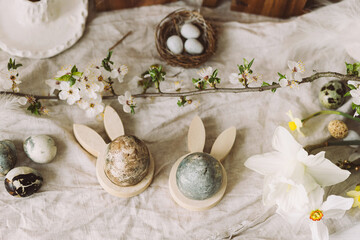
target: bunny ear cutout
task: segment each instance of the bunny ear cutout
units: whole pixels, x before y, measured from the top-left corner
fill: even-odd
[[[78,124],[73,124],[73,129],[75,137],[82,147],[91,154],[97,158],[104,148],[105,150],[106,144],[105,142],[99,134],[92,129],[84,125]]]
[[[205,129],[202,121],[199,116],[195,116],[190,125],[188,135],[188,148],[190,152],[203,152],[204,147],[205,143]]]
[[[106,106],[104,114],[104,124],[106,132],[109,137],[112,141],[118,137],[124,135],[124,129],[123,124],[119,116],[115,110],[111,107],[110,106]]]
[[[236,135],[236,128],[234,127],[230,127],[219,135],[215,141],[212,147],[210,154],[211,155],[218,160],[221,161],[227,156],[231,149],[235,141]]]

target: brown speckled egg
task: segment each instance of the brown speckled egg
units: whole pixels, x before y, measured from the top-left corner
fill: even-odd
[[[348,133],[348,128],[346,124],[343,121],[339,120],[333,120],[329,122],[328,127],[328,131],[330,132],[331,136],[337,139],[341,139],[346,137]]]
[[[105,159],[105,168],[104,170],[107,177],[115,184],[122,187],[133,186],[140,182],[147,174],[149,166],[150,160],[150,154],[146,145],[143,141],[134,136],[129,136],[125,135],[117,138],[109,144],[106,152]]]

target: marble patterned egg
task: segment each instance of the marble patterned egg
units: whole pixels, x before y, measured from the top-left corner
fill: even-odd
[[[104,170],[106,175],[110,181],[119,186],[124,187],[136,185],[138,183],[147,175],[150,162],[150,154],[148,149],[145,143],[141,140],[134,136],[124,135],[117,138],[109,144],[105,153],[105,168]]]
[[[179,36],[175,35],[171,35],[167,40],[166,44],[168,48],[171,52],[175,54],[179,54],[183,52],[183,44],[182,40]]]
[[[52,161],[56,155],[57,151],[57,148],[53,139],[50,137],[46,135],[38,135],[34,136],[31,136],[26,139],[23,144],[23,147],[26,154],[31,160],[37,163],[48,163]]]
[[[346,87],[342,82],[334,80],[327,83],[321,88],[319,95],[319,100],[322,105],[326,108],[331,109],[335,109],[341,106],[344,102],[345,98],[344,96],[347,91]]]
[[[39,172],[29,167],[16,167],[8,172],[5,178],[5,187],[9,194],[18,197],[27,197],[33,194],[38,191],[42,187],[43,179]]]
[[[203,45],[196,39],[187,39],[185,42],[184,47],[186,52],[192,55],[198,55],[202,53],[204,49]]]
[[[187,39],[196,38],[198,38],[200,35],[201,34],[199,29],[194,25],[190,23],[185,23],[181,28],[180,32],[183,37]]]
[[[16,152],[16,148],[13,142],[9,140],[2,140],[4,141],[0,141],[0,176],[4,176],[15,166],[17,159]]]
[[[176,174],[176,182],[179,189],[182,194],[188,198],[195,200],[202,200],[207,199],[213,196],[220,188],[222,184],[223,178],[223,174],[222,170],[221,163],[213,157],[206,153],[198,152],[187,155],[181,162],[178,167]]]

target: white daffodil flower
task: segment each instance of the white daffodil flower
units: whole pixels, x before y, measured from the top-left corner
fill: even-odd
[[[133,99],[133,98],[130,92],[128,91],[126,91],[124,95],[118,97],[118,99],[119,103],[123,105],[123,108],[124,112],[129,113],[131,113],[132,112],[134,107],[135,107],[136,103]]]
[[[271,204],[277,204],[280,209],[287,210],[296,203],[293,196],[303,196],[301,199],[301,204],[306,204],[307,200],[302,189],[299,184],[303,185],[306,192],[312,191],[317,185],[324,186],[330,186],[343,181],[348,178],[350,172],[339,168],[325,157],[325,152],[321,152],[315,155],[309,155],[303,148],[286,129],[282,127],[278,127],[275,131],[272,142],[272,146],[275,151],[250,157],[245,163],[245,166],[265,176],[265,186],[263,194],[263,199]]]
[[[305,72],[305,68],[303,63],[300,61],[297,62],[293,61],[288,61],[288,66],[289,68],[292,72],[292,76],[294,81],[300,82],[302,81],[302,77],[301,75]]]
[[[67,100],[67,102],[69,105],[73,105],[74,103],[80,99],[80,95],[78,87],[77,88],[76,84],[72,86],[71,87],[69,82],[61,82],[60,84],[60,88],[61,92],[59,94],[59,98],[62,100]]]
[[[79,107],[85,110],[86,112],[87,117],[92,117],[96,116],[104,111],[104,105],[101,101],[103,100],[101,98],[98,98],[94,99],[81,99],[78,103]]]
[[[198,74],[200,77],[206,80],[212,75],[213,71],[212,67],[206,67],[208,68],[204,68],[199,71]]]
[[[301,136],[305,136],[304,135],[301,131],[300,129],[303,127],[302,121],[298,118],[294,118],[294,117],[291,110],[290,110],[286,113],[287,115],[290,119],[291,121],[288,122],[289,127],[291,131],[295,131],[296,130]]]
[[[328,229],[323,220],[332,218],[334,219],[338,219],[343,217],[346,211],[350,209],[353,205],[354,199],[350,198],[346,198],[334,195],[328,196],[327,200],[323,202],[324,190],[319,187],[313,191],[309,193],[309,204],[304,208],[300,211],[294,212],[284,212],[278,211],[279,214],[290,223],[292,224],[296,231],[299,229],[302,223],[306,221],[309,225],[312,233],[312,240],[328,240],[329,236]]]
[[[115,63],[113,66],[115,68],[111,71],[111,75],[110,75],[113,79],[117,78],[120,83],[123,82],[124,77],[128,72],[128,67],[125,65],[120,65]]]

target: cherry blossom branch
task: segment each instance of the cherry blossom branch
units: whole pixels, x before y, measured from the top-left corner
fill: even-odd
[[[231,93],[254,92],[261,92],[274,89],[281,88],[279,84],[273,84],[275,85],[256,87],[230,88],[218,88],[218,87],[201,90],[188,91],[184,92],[166,92],[148,93],[144,93],[136,94],[132,95],[133,98],[156,97],[184,97],[198,95],[202,94],[219,93]],[[303,78],[302,82],[299,82],[299,84],[310,83],[318,79],[323,78],[335,78],[342,81],[360,81],[360,77],[347,75],[335,72],[319,72],[307,77]],[[4,91],[0,91],[0,94],[5,95],[24,96],[22,97],[31,96],[39,100],[59,100],[58,96],[46,96],[36,95],[21,93],[8,92]],[[114,94],[109,96],[102,96],[103,100],[115,99],[121,95]]]

